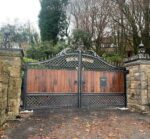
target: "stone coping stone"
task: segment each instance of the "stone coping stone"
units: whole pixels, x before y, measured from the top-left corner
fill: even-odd
[[[23,49],[18,48],[20,49],[10,48],[0,48],[0,56],[6,56],[19,57],[23,57],[24,56],[24,52]]]

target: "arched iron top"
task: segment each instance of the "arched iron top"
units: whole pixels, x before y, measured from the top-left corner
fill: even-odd
[[[42,69],[40,68],[47,69],[67,69],[74,70],[78,68],[79,66],[79,51],[81,50],[73,50],[68,48],[62,51],[53,58],[52,58],[48,60],[43,61],[35,63],[28,63],[28,67],[31,68],[37,68]],[[82,69],[85,70],[102,71],[125,71],[125,68],[121,67],[117,67],[112,65],[107,62],[101,57],[100,57],[93,51],[82,51]]]

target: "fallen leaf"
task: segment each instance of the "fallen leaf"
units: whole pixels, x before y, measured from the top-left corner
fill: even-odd
[[[145,131],[142,130],[138,130],[142,133]]]
[[[79,120],[79,117],[75,117],[74,120]]]
[[[91,130],[89,129],[84,130],[87,132],[88,132]]]
[[[42,127],[41,129],[40,127],[40,131],[43,131]]]
[[[117,136],[112,133],[109,133],[108,137],[114,137]]]
[[[87,128],[91,126],[88,122],[86,125]]]
[[[1,137],[0,135],[0,139],[8,139],[8,136],[4,135],[2,135]]]

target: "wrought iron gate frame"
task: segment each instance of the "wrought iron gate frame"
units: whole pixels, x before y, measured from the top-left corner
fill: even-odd
[[[28,95],[27,90],[27,73],[28,69],[32,68],[43,69],[69,69],[71,70],[77,68],[78,80],[78,92],[76,93],[78,101],[77,102],[77,107],[80,108],[83,106],[82,101],[82,97],[87,95],[90,96],[97,96],[101,97],[109,95],[112,96],[116,96],[120,94],[118,93],[111,93],[111,92],[108,94],[104,93],[94,94],[95,93],[89,94],[90,93],[86,94],[87,93],[82,94],[82,70],[83,66],[85,67],[82,60],[83,57],[89,57],[100,61],[103,62],[98,64],[104,64],[108,66],[103,67],[103,68],[99,65],[93,68],[94,67],[87,68],[88,70],[101,71],[108,71],[119,72],[123,72],[125,81],[124,82],[124,88],[125,92],[120,95],[124,97],[124,104],[118,105],[119,106],[127,106],[126,86],[126,76],[127,72],[126,68],[122,67],[117,67],[113,66],[105,61],[104,59],[98,56],[95,52],[91,51],[83,51],[80,49],[77,50],[73,52],[70,52],[70,49],[66,49],[61,52],[55,57],[49,60],[44,61],[36,63],[29,63],[25,65],[24,75],[24,79],[23,98],[23,108],[26,109],[39,109],[37,108],[29,108],[27,105],[27,99]],[[56,62],[54,65],[52,61],[59,58],[67,56],[73,56],[73,55],[79,59],[76,61],[77,65],[75,64],[74,63],[74,67],[66,67],[62,62],[62,67],[58,64],[57,66]],[[41,94],[36,94],[38,96],[55,95],[53,94],[49,94],[39,93]],[[67,96],[67,94],[66,94],[60,93],[62,94],[55,94],[57,96],[58,95],[62,95]],[[31,96],[35,94],[30,94]],[[45,107],[49,107],[51,106],[47,106]],[[44,108],[42,107],[41,107],[39,108]],[[70,95],[69,93],[68,95]],[[104,107],[103,105],[102,107]]]

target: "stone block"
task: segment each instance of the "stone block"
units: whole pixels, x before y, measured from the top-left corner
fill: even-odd
[[[140,97],[141,95],[141,89],[137,89],[135,90],[137,95]]]
[[[146,72],[142,72],[140,73],[141,79],[141,81],[147,81],[147,77],[145,73]]]
[[[149,110],[148,106],[136,104],[134,103],[129,103],[128,106],[129,109],[132,110],[139,112],[144,112],[149,111]]]
[[[132,75],[130,78],[131,83],[133,81],[135,81],[135,77]]]
[[[130,76],[133,76],[134,72],[135,71],[131,70],[129,72]]]
[[[141,95],[141,101],[143,105],[147,105],[148,103],[148,91],[146,90],[142,90]]]
[[[13,79],[11,77],[11,79],[8,90],[9,93],[8,98],[11,99],[15,99],[20,98],[21,92],[21,79],[17,78]]]
[[[134,75],[133,76],[135,81],[140,81],[140,73],[134,73]]]
[[[17,67],[21,67],[22,63],[22,59],[19,57],[14,57],[13,61],[15,66]]]
[[[148,89],[148,86],[147,81],[141,81],[141,89],[144,90],[144,89]]]
[[[9,83],[9,92],[15,91],[16,93],[16,89],[17,91],[21,89],[21,82],[22,84],[21,78],[10,78]]]
[[[13,66],[11,67],[9,67],[10,75],[12,77],[18,78],[21,77],[21,68],[20,68]]]
[[[0,110],[0,127],[6,120],[6,115],[4,110],[2,110],[4,111]]]
[[[140,65],[141,71],[142,72],[149,72],[150,70],[150,65]]]
[[[0,82],[2,82],[8,84],[8,78],[10,78],[6,75],[0,75]]]
[[[15,116],[19,114],[20,104],[20,98],[16,99],[13,99],[9,100],[9,106],[8,104],[9,109],[9,113],[10,112],[14,113],[14,117]]]
[[[129,73],[132,75],[134,75],[134,73],[139,73],[139,67],[138,66],[134,66],[130,69]]]
[[[139,81],[131,81],[131,85],[130,88],[133,89],[139,89],[141,86],[141,82]]]

